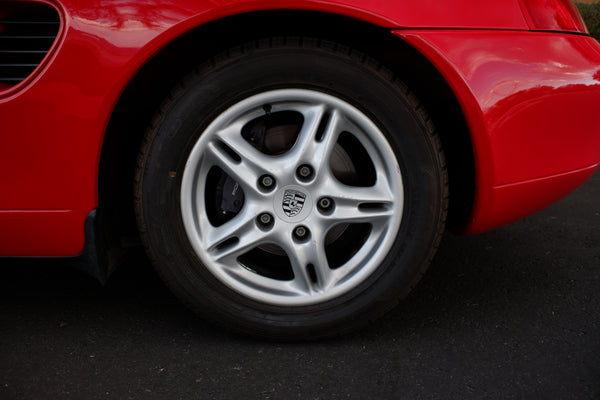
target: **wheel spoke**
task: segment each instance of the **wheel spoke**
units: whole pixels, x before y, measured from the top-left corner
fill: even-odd
[[[211,156],[211,161],[223,169],[228,175],[241,184],[245,184],[253,187],[259,176],[264,174],[271,169],[269,162],[269,156],[261,152],[250,144],[242,137],[240,124],[236,124],[220,131],[215,135],[217,139],[211,141],[207,146]]]
[[[213,227],[208,229],[203,239],[204,245],[210,255],[217,261],[224,264],[232,265],[237,257],[265,242],[268,233],[261,230],[256,226],[254,213],[249,207],[245,207],[243,212],[239,214],[229,221],[218,227]]]
[[[341,113],[335,109],[330,111],[324,106],[310,108],[303,113],[305,121],[296,143],[289,157],[294,165],[308,164],[314,167],[317,173],[325,166],[327,166],[336,143],[343,128],[343,118]]]
[[[367,223],[378,224],[382,223],[387,219],[392,218],[394,213],[395,203],[399,199],[395,199],[392,192],[387,184],[387,179],[382,178],[374,187],[355,187],[342,184],[336,181],[328,183],[329,190],[336,195],[331,196],[335,204],[334,211],[329,215],[322,216],[326,222],[327,228],[340,223]]]
[[[312,240],[302,243],[290,243],[285,245],[286,251],[290,260],[294,274],[294,279],[295,285],[298,289],[307,293],[314,293],[326,291],[330,287],[335,284],[334,280],[335,276],[334,272],[329,266],[324,246],[324,235],[314,231]]]
[[[393,211],[391,207],[386,205],[379,206],[375,208],[362,208],[356,205],[347,205],[343,206],[337,207],[332,215],[326,219],[327,223],[326,226],[330,228],[336,225],[344,223],[348,224],[363,223],[369,223],[375,226],[385,224],[387,220],[393,217]]]
[[[334,195],[335,202],[360,204],[377,203],[381,203],[390,204],[396,201],[388,180],[385,176],[378,174],[376,182],[374,186],[351,186],[343,184],[334,179],[327,182],[327,186]]]
[[[234,160],[229,153],[215,142],[207,143],[205,156],[207,161],[208,166],[218,166],[229,176],[238,183],[244,186],[245,189],[254,189],[255,185],[253,185],[261,174],[257,168],[252,168],[247,162]]]
[[[309,294],[314,293],[314,285],[309,271],[307,267],[310,263],[306,253],[297,248],[299,246],[291,244],[293,245],[287,247],[286,251],[290,260],[290,261],[294,275],[294,285],[296,289],[304,294]]]
[[[336,284],[336,272],[330,268],[325,251],[325,236],[324,236],[317,241],[314,247],[315,254],[314,255],[315,261],[313,264],[316,276],[317,286],[323,293]]]
[[[320,171],[328,166],[337,141],[343,129],[344,123],[342,115],[338,110],[334,110],[329,116],[325,130],[321,139],[315,143],[312,153],[312,162],[309,162],[314,166],[317,171]]]
[[[215,227],[211,225],[206,228],[203,237],[203,244],[209,251],[213,251],[217,247],[229,239],[237,237],[242,235],[246,232],[251,229],[254,224],[254,220],[250,218],[250,214],[246,211],[239,214],[221,226]]]
[[[237,240],[221,248],[219,247],[215,248],[211,253],[215,260],[220,263],[230,266],[237,265],[237,258],[242,255],[253,249],[261,244],[265,244],[268,234],[257,229],[237,237]]]
[[[260,166],[264,165],[266,155],[253,146],[242,136],[241,132],[243,127],[243,123],[236,123],[226,128],[216,132],[215,136],[238,156],[249,166]]]
[[[326,107],[321,105],[301,109],[304,121],[295,144],[290,153],[288,158],[295,164],[299,164],[303,157],[304,157],[312,151],[315,139],[322,120],[326,114]]]

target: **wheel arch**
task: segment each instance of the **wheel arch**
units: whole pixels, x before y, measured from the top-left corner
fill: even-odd
[[[319,12],[286,10],[255,12],[228,17],[199,26],[178,37],[166,45],[141,67],[129,82],[118,100],[109,120],[102,147],[98,173],[98,200],[107,221],[105,226],[124,243],[137,243],[137,231],[133,209],[133,182],[137,156],[146,130],[155,112],[177,83],[200,63],[234,45],[261,38],[277,36],[309,36],[340,43],[356,49],[377,60],[398,75],[417,96],[432,118],[441,137],[448,164],[451,193],[448,223],[451,228],[460,228],[471,212],[475,187],[475,174],[473,152],[468,127],[456,97],[438,70],[419,52],[385,28],[352,18]]]

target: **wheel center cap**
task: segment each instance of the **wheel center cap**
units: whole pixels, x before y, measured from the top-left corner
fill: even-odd
[[[298,186],[287,186],[279,190],[274,199],[274,209],[278,217],[285,221],[295,223],[304,220],[310,213],[313,206],[313,202],[311,196],[302,188]]]

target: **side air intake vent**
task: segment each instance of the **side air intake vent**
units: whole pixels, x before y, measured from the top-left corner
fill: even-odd
[[[7,89],[25,80],[41,64],[57,37],[60,27],[60,17],[58,13],[52,6],[43,3],[25,2],[0,1],[0,90]]]

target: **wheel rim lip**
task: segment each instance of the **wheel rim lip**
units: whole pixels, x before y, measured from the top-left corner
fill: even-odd
[[[234,104],[215,118],[202,133],[190,152],[184,168],[180,194],[181,215],[186,235],[196,254],[208,271],[222,283],[245,297],[259,302],[277,306],[306,306],[326,302],[344,295],[367,280],[384,260],[393,245],[399,230],[403,214],[404,196],[402,176],[393,151],[385,136],[372,120],[355,107],[341,99],[320,91],[305,89],[277,89],[256,94]],[[230,273],[231,268],[218,262],[212,258],[203,242],[202,237],[214,228],[206,216],[204,198],[206,176],[201,175],[209,169],[202,167],[206,149],[209,143],[217,138],[220,130],[242,119],[246,122],[262,115],[259,110],[263,104],[284,105],[297,104],[324,104],[339,110],[362,130],[358,133],[352,133],[363,145],[368,141],[376,151],[375,158],[386,166],[386,176],[389,180],[394,197],[392,215],[387,222],[384,232],[366,248],[364,243],[360,249],[345,265],[353,261],[359,264],[349,276],[334,286],[321,292],[291,294],[286,286],[289,281],[282,281],[265,277],[254,272],[238,270],[235,274]],[[313,214],[318,213],[316,202],[317,198],[307,189],[303,188],[313,202],[309,211],[298,221],[289,218],[287,227],[278,228],[275,234],[288,235],[287,239],[274,239],[272,244],[281,245],[282,240],[291,240],[292,229],[299,224],[310,226]],[[277,171],[268,171],[281,185],[270,192],[267,202],[271,202],[276,226],[283,220],[277,211],[278,203],[275,199],[286,187],[293,188],[299,187],[296,180],[277,179]],[[257,202],[255,195],[251,194],[250,199]]]

